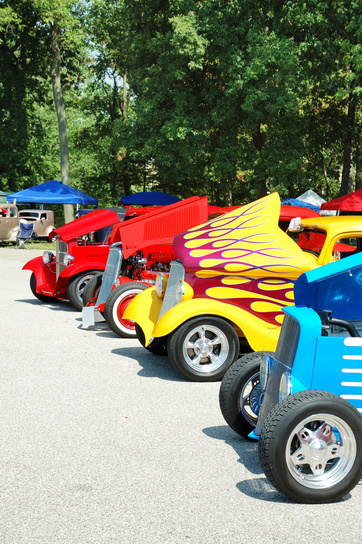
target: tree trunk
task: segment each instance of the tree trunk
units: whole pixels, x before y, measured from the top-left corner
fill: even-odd
[[[330,179],[328,175],[327,167],[325,159],[322,153],[322,158],[323,172],[326,184],[327,191],[326,192],[326,196],[329,196],[330,192]]]
[[[61,53],[59,42],[59,38],[61,33],[61,28],[57,23],[53,23],[51,35],[52,39],[52,58],[51,75],[54,101],[58,120],[59,138],[60,161],[61,167],[61,182],[65,185],[71,186],[70,173],[67,129],[65,103],[63,98],[60,75]],[[68,223],[74,219],[74,209],[72,204],[64,204],[64,215],[65,223]]]
[[[261,130],[261,126],[262,125],[258,124],[257,129],[252,138],[253,138],[253,142],[255,147],[258,152],[261,152],[266,140],[266,133],[262,133]],[[267,192],[267,180],[266,175],[264,178],[260,180],[259,198],[266,196]]]
[[[354,123],[355,119],[355,111],[356,105],[355,100],[352,95],[350,97],[348,108],[347,119],[347,127],[346,136],[344,142],[343,164],[341,185],[340,192],[340,196],[343,196],[353,191],[352,163],[353,132]]]
[[[360,134],[357,140],[356,147],[356,173],[355,180],[356,190],[362,188],[362,135]]]
[[[226,179],[224,184],[225,188],[225,194],[224,198],[225,206],[232,206],[232,191],[230,187],[230,185]]]
[[[124,125],[126,123],[127,115],[127,109],[128,105],[127,100],[127,72],[125,69],[123,76],[123,107],[122,111],[123,123]]]

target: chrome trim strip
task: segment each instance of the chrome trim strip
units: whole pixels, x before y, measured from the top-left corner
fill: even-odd
[[[180,261],[172,261],[171,263],[170,272],[162,305],[158,320],[169,310],[173,307],[178,304],[176,297],[176,287],[179,280],[184,280],[185,274],[185,270],[183,266]]]
[[[119,274],[122,261],[123,257],[123,253],[121,247],[120,248],[121,243],[111,245],[107,261],[106,268],[103,274],[101,287],[99,293],[96,303],[96,307],[106,301]]]

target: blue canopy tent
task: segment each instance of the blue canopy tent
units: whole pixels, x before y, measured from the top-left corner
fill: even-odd
[[[120,204],[127,205],[157,206],[160,205],[167,205],[175,203],[181,200],[181,199],[175,196],[161,192],[152,191],[148,192],[141,192],[126,196],[120,199]]]
[[[319,213],[320,211],[320,207],[305,201],[297,199],[291,198],[281,202],[281,204],[286,205],[299,206],[308,208],[313,210]]]
[[[7,201],[12,202],[15,200],[20,203],[62,204],[93,205],[98,205],[98,200],[72,187],[62,184],[60,181],[52,180],[33,187],[31,187],[15,193],[11,193],[7,195]]]

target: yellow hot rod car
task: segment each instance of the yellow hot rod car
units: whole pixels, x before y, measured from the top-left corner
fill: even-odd
[[[282,307],[293,304],[293,288],[295,280],[304,272],[360,250],[362,245],[362,217],[316,217],[293,220],[287,234],[279,228],[280,199],[278,194],[274,193],[206,223],[175,237],[173,249],[179,260],[172,262],[169,277],[158,274],[155,285],[137,295],[127,308],[124,317],[135,321],[138,340],[149,350],[155,353],[166,352],[173,367],[186,378],[193,381],[219,381],[241,351],[275,350],[283,317]]]

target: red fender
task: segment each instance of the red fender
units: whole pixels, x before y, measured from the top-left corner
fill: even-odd
[[[43,257],[41,256],[34,258],[29,261],[23,266],[22,270],[30,270],[32,271],[36,274],[42,266],[43,262]]]
[[[39,256],[29,261],[23,266],[23,270],[30,270],[34,273],[36,280],[36,291],[41,294],[45,294],[48,296],[55,296],[54,293],[57,287],[56,284],[56,267],[55,260],[48,264],[43,264],[43,257]]]
[[[96,270],[100,272],[104,272],[107,263],[102,263],[98,261],[92,261],[88,260],[85,262],[81,262],[78,264],[72,264],[67,267],[61,272],[60,277],[65,278],[69,278],[74,276],[82,272],[86,272],[90,270]]]

